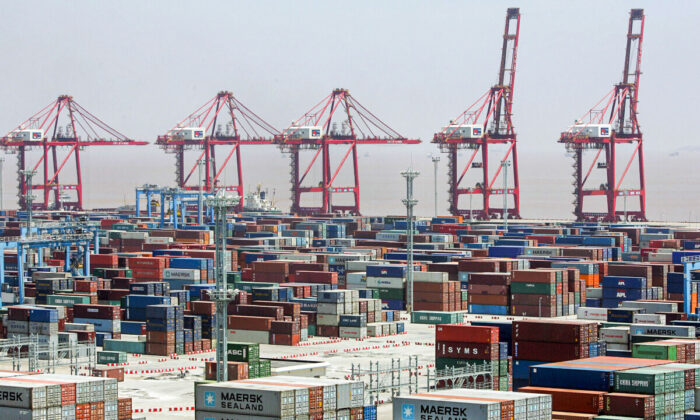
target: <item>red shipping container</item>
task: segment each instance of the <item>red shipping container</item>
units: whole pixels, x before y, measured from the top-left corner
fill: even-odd
[[[90,254],[90,267],[95,268],[118,268],[118,256],[115,254]]]
[[[166,262],[165,258],[159,257],[132,257],[128,259],[128,267],[132,269],[136,268],[157,269],[161,269],[166,268]]]
[[[118,420],[130,420],[132,417],[132,399],[123,397],[118,399]]]
[[[216,312],[216,303],[209,301],[190,301],[192,314],[201,315],[214,315]]]
[[[283,308],[276,306],[254,305],[236,305],[232,314],[237,315],[251,316],[264,317],[268,317],[273,318],[276,320],[282,320],[284,313]]]
[[[604,405],[603,412],[609,415],[650,419],[654,418],[655,413],[655,404],[654,395],[615,393],[609,393],[604,396]]]
[[[269,301],[257,300],[252,302],[257,305],[277,306],[283,308],[283,314],[286,316],[298,317],[301,313],[301,304],[293,302],[285,302]]]
[[[74,286],[74,290],[80,292],[97,292],[97,283],[89,280],[75,280],[73,284]]]
[[[227,328],[232,329],[254,330],[261,331],[269,331],[271,328],[271,324],[274,318],[250,316],[229,315],[227,321]]]
[[[300,323],[296,321],[271,321],[271,332],[274,334],[300,334]]]
[[[92,376],[97,377],[113,378],[120,382],[124,381],[124,367],[108,367],[110,366],[100,367],[99,366],[94,368],[93,367]]]
[[[466,342],[471,343],[498,343],[499,337],[499,331],[498,327],[475,326],[468,325],[446,324],[436,325],[436,341]]]
[[[270,337],[270,344],[277,345],[289,345],[287,346],[297,345],[300,341],[300,334],[283,334],[273,333]]]
[[[84,403],[82,404],[76,404],[76,420],[91,420],[91,403]]]
[[[230,361],[227,363],[228,373],[228,380],[239,380],[248,379],[249,370],[248,369],[248,364],[245,362],[238,362]],[[206,361],[205,364],[205,379],[210,380],[216,380],[216,361]]]
[[[528,386],[519,388],[517,392],[522,392],[542,394],[548,394],[552,396],[552,410],[555,411],[585,413],[597,415],[603,410],[605,392],[601,391],[579,390]]]

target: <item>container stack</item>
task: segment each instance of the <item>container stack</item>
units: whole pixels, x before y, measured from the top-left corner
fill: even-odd
[[[317,379],[298,377],[275,376],[275,377],[195,385],[195,402],[196,418],[230,419],[234,418],[250,420],[276,418],[301,418],[317,419],[332,418],[353,420],[364,419],[364,382],[327,379]]]
[[[535,270],[517,270],[512,273],[511,298],[512,303],[511,314],[516,315],[540,317],[552,317],[568,315],[568,276],[566,270],[554,269],[537,269]]]
[[[502,315],[506,315],[510,313],[510,299],[511,277],[510,273],[487,272],[483,273],[477,272],[468,273],[468,281],[462,281],[462,285],[467,285],[468,289],[469,313],[479,314]]]
[[[359,292],[356,290],[331,290],[319,292],[317,298],[318,302],[317,307],[317,335],[327,337],[356,338],[363,338],[368,336],[367,329],[367,314],[360,313]]]
[[[481,377],[484,383],[466,384],[471,388],[484,387],[496,390],[508,390],[512,388],[509,382],[509,363],[506,343],[499,343],[499,331],[497,327],[462,325],[437,325],[435,339],[436,370],[449,372],[453,369],[468,368],[473,368],[489,374]],[[449,387],[451,383],[440,384]]]
[[[605,308],[617,308],[623,301],[648,299],[652,297],[647,294],[647,279],[643,277],[636,277],[614,276],[609,275],[603,277],[602,284],[602,299],[601,306]]]
[[[40,343],[57,345],[59,338],[59,310],[56,308],[25,305],[19,306],[9,306],[6,328],[7,326],[7,337],[10,338],[14,337],[25,338],[32,336],[36,336]],[[64,316],[62,319],[65,323],[65,311],[63,311]]]
[[[568,361],[598,356],[600,352],[600,345],[598,341],[598,326],[596,322],[584,321],[523,320],[512,322],[513,356],[513,381],[515,389],[529,385],[529,367],[544,362],[551,362]]]
[[[499,420],[507,419],[546,420],[552,419],[552,399],[550,395],[544,394],[531,394],[497,391],[465,389],[452,389],[411,395],[393,397],[393,420],[420,419],[442,419]]]
[[[119,306],[105,305],[92,305],[77,304],[73,306],[73,323],[92,324],[97,337],[96,344],[101,347],[106,339],[121,339],[121,312]]]
[[[146,347],[145,345],[146,354],[168,356],[176,353],[176,306],[170,305],[150,305],[146,307]]]
[[[370,265],[366,267],[366,276],[367,288],[379,290],[379,296],[383,304],[382,309],[395,310],[406,310],[406,265],[394,264],[380,264],[378,265]]]
[[[414,295],[414,299],[413,306],[416,311],[449,312],[462,311],[462,296],[460,288],[460,283],[457,281],[449,281],[448,273],[444,272],[426,271],[414,272],[414,281],[413,285]]]
[[[0,412],[6,419],[19,420],[50,419],[115,419],[119,420],[131,418],[131,411],[120,416],[118,396],[117,380],[112,378],[98,378],[48,374],[28,375],[19,374],[14,376],[0,378]]]

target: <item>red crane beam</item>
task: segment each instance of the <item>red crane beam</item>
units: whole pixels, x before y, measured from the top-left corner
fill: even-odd
[[[632,9],[629,16],[622,82],[617,84],[590,110],[565,132],[561,134],[559,140],[574,157],[574,214],[578,221],[597,221],[614,222],[622,220],[626,215],[635,221],[646,221],[646,198],[643,156],[643,139],[638,120],[637,110],[644,26],[644,9]],[[584,198],[588,196],[606,196],[606,212],[584,210]],[[598,168],[605,170],[605,183],[589,188],[585,185],[597,163]],[[623,183],[636,158],[638,166],[638,187],[623,187]],[[638,198],[638,208],[630,211],[619,210],[617,198],[629,196]],[[620,145],[633,145],[631,155],[627,161],[618,162],[618,149]],[[590,150],[598,150],[584,177],[583,171],[583,153]],[[624,165],[622,173],[618,177],[617,168],[619,164]],[[602,162],[597,162],[602,154],[604,157]]]
[[[289,153],[291,162],[292,203],[291,211],[301,215],[316,215],[342,212],[356,215],[360,215],[360,189],[357,150],[358,145],[379,144],[419,144],[420,140],[406,138],[387,125],[361,104],[345,89],[336,89],[297,120],[281,134],[275,138],[275,142],[285,153]],[[335,181],[348,161],[352,162],[354,183],[347,186],[336,186]],[[321,180],[315,184],[303,184],[319,157],[322,174]],[[330,150],[332,145],[348,145],[347,149],[338,163],[334,166],[330,158]],[[302,196],[310,193],[321,193],[321,202],[315,205],[301,206]],[[302,172],[299,158],[302,150],[314,150],[311,161]],[[352,198],[351,204],[346,205],[334,204],[332,197],[339,194],[350,194]]]
[[[176,184],[181,188],[187,190],[196,190],[200,188],[198,184],[191,182],[192,175],[196,173],[200,161],[204,164],[203,189],[207,191],[222,190],[236,192],[241,199],[237,210],[241,210],[244,204],[243,174],[241,152],[241,145],[271,145],[279,131],[269,124],[243,104],[230,91],[221,91],[211,99],[181,121],[164,135],[158,136],[156,143],[168,153],[176,154]],[[225,185],[222,181],[222,173],[235,155],[237,181]],[[186,172],[185,168],[185,155],[188,150],[202,150]],[[225,157],[217,169],[216,148],[229,147]]]
[[[21,209],[26,209],[26,201],[27,187],[23,173],[26,169],[27,152],[36,149],[41,150],[42,154],[36,163],[32,166],[32,170],[37,171],[42,167],[42,182],[33,179],[31,190],[43,190],[41,201],[33,203],[32,207],[41,210],[60,209],[83,210],[83,189],[80,152],[86,146],[112,146],[147,145],[148,142],[134,140],[124,135],[81,106],[70,95],[62,95],[16,127],[0,139],[0,145],[6,152],[17,154],[18,164],[18,204]],[[61,183],[58,178],[72,157],[75,162],[76,180],[71,183]],[[73,201],[64,200],[61,192],[74,192]],[[69,150],[59,163],[59,148]]]
[[[498,82],[432,138],[432,143],[437,144],[441,152],[448,154],[449,209],[451,214],[472,217],[483,220],[504,216],[504,208],[491,207],[490,196],[502,195],[506,201],[512,195],[513,205],[506,210],[510,218],[520,218],[520,197],[517,152],[517,140],[512,121],[512,109],[519,37],[520,15],[518,8],[509,8],[506,15]],[[503,164],[512,164],[512,181],[505,192],[503,188],[493,188],[500,175],[503,165],[498,165],[493,174],[489,164],[489,149],[499,145],[507,145],[507,150],[499,162]],[[460,206],[460,197],[478,195],[481,199],[481,209],[464,208]],[[462,149],[474,150],[465,166],[459,171],[458,152]],[[469,177],[471,168],[480,169],[482,173]],[[470,178],[471,186],[462,185],[465,177]],[[475,160],[481,151],[481,161]]]

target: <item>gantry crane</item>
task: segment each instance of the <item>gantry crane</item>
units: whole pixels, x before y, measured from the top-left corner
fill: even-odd
[[[204,169],[202,186],[205,191],[212,192],[217,190],[234,191],[241,198],[235,210],[240,210],[244,204],[243,191],[243,178],[241,156],[241,145],[273,145],[273,139],[279,132],[244,105],[229,91],[221,91],[170,130],[164,135],[158,137],[156,143],[168,153],[175,154],[176,167],[175,171],[177,187],[187,190],[198,190],[198,165],[203,161]],[[237,182],[225,185],[221,181],[223,171],[235,153]],[[194,149],[200,152],[193,165],[186,172],[185,159],[185,151]],[[216,146],[231,147],[222,162],[217,167]]]
[[[449,211],[454,215],[462,215],[484,220],[494,218],[507,216],[511,218],[520,218],[520,203],[516,137],[511,117],[512,113],[514,81],[516,72],[516,64],[520,22],[519,8],[509,8],[506,15],[499,72],[497,84],[492,87],[475,102],[434,136],[432,143],[437,144],[441,152],[448,154]],[[498,166],[493,171],[489,163],[490,149],[496,146],[506,146],[506,151]],[[471,196],[481,196],[481,209],[464,208],[460,206],[460,196]],[[491,207],[490,198],[495,195],[502,195],[506,203],[500,208]],[[464,168],[458,165],[458,154],[460,150],[468,150],[470,155]],[[466,177],[470,169],[480,170],[480,174],[475,177]],[[512,165],[512,185],[508,185],[508,167]],[[513,196],[513,207],[507,208],[507,196]],[[498,179],[505,181],[505,187],[495,183]]]
[[[597,221],[616,222],[628,216],[635,221],[646,221],[645,186],[642,139],[637,112],[639,81],[641,73],[641,60],[644,23],[644,9],[632,9],[629,18],[622,82],[615,85],[612,90],[581,118],[565,131],[558,141],[565,144],[567,151],[573,154],[574,162],[574,213],[578,221]],[[590,196],[602,196],[606,198],[607,212],[584,211],[584,198]],[[633,146],[632,152],[618,179],[616,163],[619,145]],[[622,187],[623,183],[636,157],[638,165],[638,187]],[[605,170],[604,183],[590,188],[584,188],[595,168]],[[639,198],[639,208],[627,212],[626,203],[628,196]],[[584,175],[583,154],[586,150],[596,152]],[[620,211],[618,204],[618,197],[623,197],[625,208]]]
[[[276,137],[276,142],[283,152],[290,154],[291,164],[292,202],[291,212],[301,215],[316,215],[334,213],[360,214],[360,188],[357,155],[357,146],[364,144],[419,144],[420,140],[406,138],[380,120],[351,96],[347,89],[336,89]],[[333,184],[349,157],[352,161],[354,185],[339,187]],[[319,156],[322,173],[321,180],[302,186]],[[348,148],[336,166],[331,165],[330,150],[332,145],[344,145]],[[315,206],[301,206],[302,194],[321,193],[321,203]],[[300,150],[315,150],[303,174],[300,169]],[[333,204],[333,197],[339,194],[352,194],[352,204]],[[334,121],[334,117],[342,121]]]
[[[81,106],[70,95],[62,95],[1,138],[0,145],[6,152],[17,154],[19,208],[26,209],[28,187],[25,176],[28,172],[33,174],[42,166],[43,178],[40,182],[35,177],[31,184],[31,190],[43,190],[43,197],[32,204],[32,208],[42,210],[60,209],[83,210],[83,189],[80,153],[86,146],[148,145],[146,141],[136,141],[120,133]],[[75,161],[76,177],[73,183],[59,183],[59,175],[65,167],[72,155]],[[32,169],[27,170],[26,163],[28,151],[41,150],[41,156]],[[59,149],[68,148],[68,152],[59,161]]]

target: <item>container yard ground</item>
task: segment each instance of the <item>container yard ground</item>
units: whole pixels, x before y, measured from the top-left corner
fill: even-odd
[[[401,358],[402,364],[408,362],[408,356],[418,355],[419,375],[418,385],[422,388],[426,386],[426,373],[435,361],[434,339],[436,334],[433,325],[407,323],[407,331],[403,334],[359,340],[341,340],[316,336],[300,346],[261,345],[261,357],[280,360],[278,364],[273,363],[272,368],[287,365],[284,360],[327,362],[326,377],[344,379],[351,374],[352,364],[361,364],[364,369],[369,368],[369,362],[380,361],[380,367],[391,366],[391,358]],[[191,355],[182,355],[175,359],[152,355],[130,356],[125,367],[125,381],[119,384],[119,396],[133,398],[134,417],[143,416],[149,419],[194,419],[194,383],[204,379],[204,361],[214,358],[214,351]],[[523,318],[483,315],[466,315],[466,320],[498,320]],[[378,419],[391,418],[391,403],[384,403],[378,407]],[[11,363],[2,362],[0,369],[12,369]],[[69,374],[68,368],[57,368],[57,373]],[[135,340],[136,336],[124,335],[124,340],[130,341]],[[183,379],[180,375],[181,369],[188,372]],[[148,413],[150,409],[162,409],[162,411]],[[22,367],[26,369],[26,360]]]

